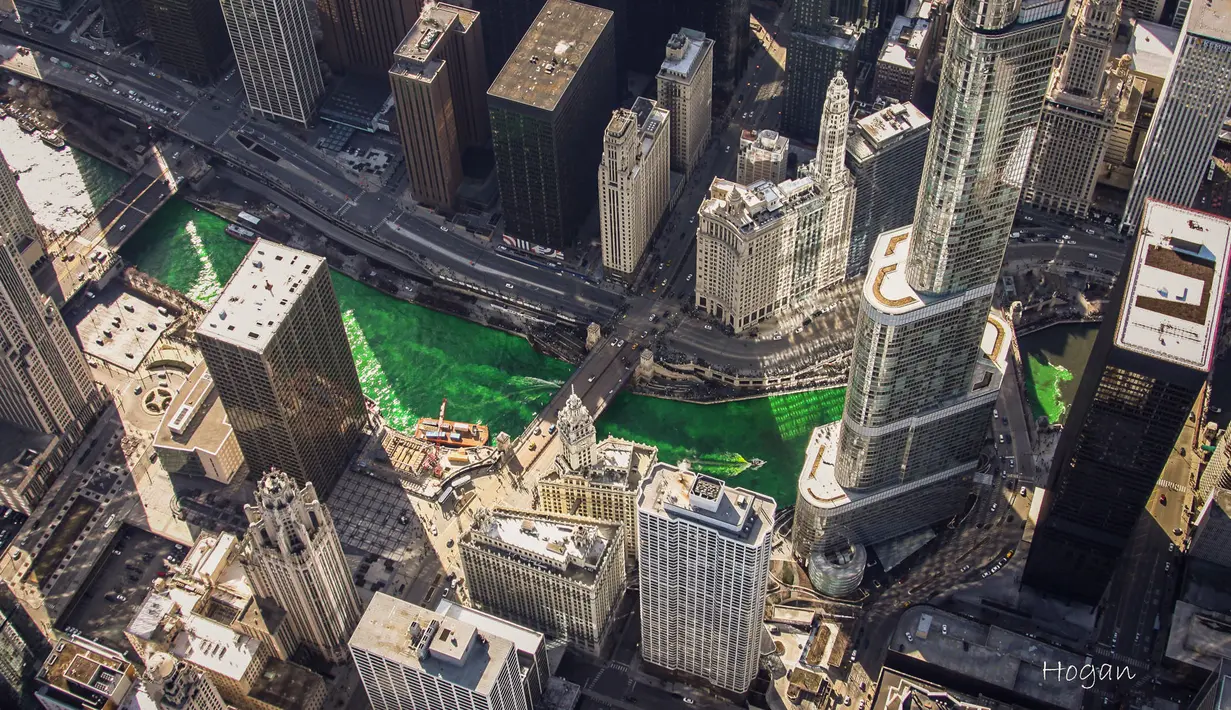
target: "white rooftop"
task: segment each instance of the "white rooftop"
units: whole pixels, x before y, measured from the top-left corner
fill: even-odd
[[[563,571],[572,565],[592,570],[596,568],[603,556],[609,542],[599,527],[553,520],[548,516],[540,516],[528,512],[523,515],[498,510],[489,512],[485,519],[481,517],[476,520],[474,531],[477,533],[529,554],[535,561],[546,561]]]
[[[443,597],[438,603],[435,612],[440,615],[474,626],[479,632],[508,640],[514,644],[519,652],[533,656],[546,642],[543,634],[493,615],[454,603]]]
[[[1222,42],[1231,43],[1231,0],[1199,0],[1191,3],[1184,30],[1191,34],[1216,40]]]
[[[694,473],[660,462],[653,469],[643,484],[638,501],[639,509],[664,518],[683,518],[716,531],[747,545],[758,545],[767,528],[772,527],[777,502],[771,498],[745,489],[729,487],[720,479]]]
[[[197,332],[248,350],[262,351],[269,343],[278,326],[290,311],[305,285],[319,269],[326,268],[323,258],[259,238],[230,279],[217,301],[198,326]]]
[[[176,657],[205,669],[233,679],[241,679],[259,653],[260,643],[257,639],[238,633],[229,627],[204,617],[193,614],[181,614],[183,627],[172,642],[171,651]]]
[[[913,104],[909,102],[894,104],[861,119],[857,123],[858,132],[874,149],[880,147],[904,134],[926,127],[930,124],[930,119]]]
[[[701,60],[707,49],[712,46],[714,41],[690,30],[685,30],[673,35],[668,42],[668,54],[662,63],[660,69],[659,76],[664,78],[688,81],[702,64]],[[682,56],[676,59],[670,57],[672,46],[677,43],[683,43]]]
[[[924,19],[914,18],[898,15],[893,23],[878,60],[914,71],[917,63],[918,54],[921,49],[929,27],[928,21]]]
[[[1231,246],[1231,221],[1212,215],[1153,200],[1147,200],[1135,249],[1129,268],[1123,304],[1117,324],[1115,343],[1119,347],[1183,366],[1209,372],[1216,352],[1217,333],[1222,307],[1222,294],[1226,291],[1228,250]]]
[[[1168,75],[1180,32],[1170,27],[1146,21],[1137,21],[1133,29],[1126,52],[1131,58],[1133,70],[1139,73],[1164,79]]]

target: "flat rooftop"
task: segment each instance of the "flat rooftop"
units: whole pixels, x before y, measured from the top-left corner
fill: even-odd
[[[898,15],[893,22],[888,36],[879,57],[879,61],[914,71],[921,50],[929,28],[929,23],[926,19],[914,18]]]
[[[583,572],[585,577],[590,579],[603,562],[605,553],[619,526],[584,524],[571,517],[533,511],[523,511],[499,508],[477,516],[467,542],[483,546],[494,544],[503,552],[519,556],[530,562],[548,565],[562,573]]]
[[[351,648],[387,659],[414,671],[432,676],[480,695],[490,695],[500,674],[516,650],[512,641],[496,636],[484,636],[484,642],[474,642],[479,632],[474,626],[378,592],[369,604],[349,642]],[[427,650],[426,657],[421,659],[419,653],[420,646]]]
[[[688,29],[684,29],[672,35],[667,42],[665,58],[660,67],[658,77],[688,83],[702,65],[704,57],[712,52],[713,40],[705,37],[704,33]]]
[[[165,412],[155,435],[154,445],[158,447],[191,451],[201,450],[216,454],[233,433],[221,401],[214,387],[213,379],[203,361],[190,372],[187,380],[180,388]]]
[[[852,150],[851,145],[859,141],[865,141],[870,151],[880,150],[897,141],[906,135],[927,129],[930,125],[930,119],[913,104],[908,102],[894,104],[861,119],[856,124],[857,129],[848,142],[848,150]]]
[[[172,641],[171,652],[176,657],[223,676],[236,680],[242,678],[258,655],[260,644],[259,640],[239,633],[224,624],[192,613],[181,607],[180,618],[184,625]]]
[[[1212,215],[1153,200],[1147,200],[1132,260],[1129,265],[1123,304],[1117,323],[1115,342],[1118,347],[1186,367],[1209,372],[1215,355],[1222,303],[1227,283],[1227,259],[1231,243],[1231,221]]]
[[[445,597],[438,602],[435,613],[473,626],[481,633],[505,639],[513,643],[520,653],[534,656],[545,643],[545,636],[541,633],[498,617],[450,601]]]
[[[24,429],[6,422],[0,422],[0,483],[11,490],[20,490],[52,453],[60,438],[56,436]]]
[[[480,14],[469,9],[443,3],[425,5],[421,14],[394,52],[395,59],[421,63],[440,58],[437,53],[445,43],[446,33],[454,30],[455,22],[462,31],[468,31]]]
[[[258,239],[230,279],[216,302],[198,326],[197,333],[241,348],[261,352],[268,345],[281,322],[292,309],[304,286],[319,271],[327,268],[323,258],[263,239]]]
[[[1231,0],[1199,0],[1190,5],[1185,27],[1188,33],[1225,43],[1231,43]]]
[[[721,479],[692,473],[668,464],[658,462],[643,485],[638,502],[639,509],[660,517],[686,519],[693,523],[707,527],[728,538],[750,546],[760,545],[765,534],[773,525],[776,503],[772,498],[745,489],[728,487]]]
[[[1126,52],[1130,58],[1132,70],[1139,73],[1164,79],[1168,74],[1179,36],[1179,30],[1163,25],[1139,20],[1134,25]]]
[[[569,89],[578,69],[586,60],[591,50],[612,18],[613,12],[568,0],[548,0],[488,90],[488,95],[543,110],[552,110]]]
[[[39,673],[39,679],[54,687],[62,689],[79,696],[84,692],[94,694],[97,700],[106,700],[114,694],[127,673],[132,667],[119,653],[98,645],[83,641],[70,640],[63,643],[63,649],[52,653],[45,661]]]

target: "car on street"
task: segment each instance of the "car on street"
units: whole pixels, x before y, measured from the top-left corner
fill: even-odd
[[[707,325],[704,325],[704,329],[708,331],[712,331],[713,330],[713,326],[709,324],[705,324]]]
[[[1023,486],[1018,493],[1022,496],[1027,496],[1029,495],[1027,487]]]
[[[685,704],[689,704],[690,705],[695,704],[695,702],[692,698],[688,697],[683,697],[682,699]]]
[[[1167,497],[1164,493],[1159,496],[1159,502],[1162,506],[1167,504]]]

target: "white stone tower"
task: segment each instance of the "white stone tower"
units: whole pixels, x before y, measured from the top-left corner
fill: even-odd
[[[579,397],[572,391],[557,420],[558,433],[563,444],[563,455],[568,469],[572,471],[583,470],[593,465],[593,457],[597,442],[597,436],[593,418]]]

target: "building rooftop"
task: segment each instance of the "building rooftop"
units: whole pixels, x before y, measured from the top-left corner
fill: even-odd
[[[128,674],[135,674],[134,668],[120,653],[78,637],[63,642],[46,658],[37,678],[47,685],[89,701],[93,706],[102,708],[107,700],[118,701],[120,692],[125,692],[131,679]]]
[[[1215,670],[1223,659],[1231,658],[1231,615],[1204,608],[1188,601],[1176,601],[1166,644],[1165,656],[1171,660],[1211,671]]]
[[[446,33],[454,29],[455,23],[463,31],[468,31],[480,14],[473,10],[443,3],[431,3],[425,5],[419,17],[398,46],[394,51],[395,59],[418,63],[425,63],[432,59],[439,58],[438,53],[445,42]]]
[[[292,709],[305,707],[308,699],[317,696],[323,697],[326,692],[325,680],[317,673],[297,664],[283,661],[271,656],[261,673],[253,683],[248,696],[278,708]]]
[[[907,17],[899,14],[894,21],[879,57],[879,61],[914,71],[929,29],[929,22],[925,19]]]
[[[1190,5],[1185,25],[1185,29],[1188,33],[1226,43],[1231,43],[1231,0],[1198,0]]]
[[[593,581],[595,574],[604,563],[604,557],[619,528],[617,524],[591,524],[580,518],[543,512],[497,508],[489,511],[482,511],[476,515],[473,526],[462,542],[495,549],[536,565],[586,581]]]
[[[1179,30],[1159,24],[1138,20],[1133,26],[1126,53],[1130,58],[1132,71],[1162,79],[1169,75],[1172,59],[1179,39]]]
[[[769,159],[782,160],[789,146],[789,139],[775,131],[766,129],[758,132],[748,129],[742,129],[740,143],[741,150],[749,152],[749,157],[755,159]]]
[[[699,213],[724,220],[743,235],[759,232],[771,226],[783,216],[783,209],[789,201],[780,186],[762,179],[746,186],[735,182],[715,177],[708,192],[699,209]]]
[[[864,160],[877,152],[894,146],[905,137],[926,131],[930,125],[930,119],[910,102],[894,104],[861,119],[856,124],[856,130],[851,133],[847,146],[848,153],[856,160]]]
[[[548,111],[552,110],[568,90],[575,75],[613,16],[610,11],[567,0],[548,0],[488,90],[490,96]]]
[[[260,641],[240,633],[221,623],[195,614],[183,613],[179,616],[183,625],[172,641],[170,650],[175,657],[228,678],[237,680],[242,678],[252,663],[258,660]]]
[[[59,441],[59,437],[21,428],[7,422],[0,422],[0,485],[13,490],[20,490],[53,452]]]
[[[292,309],[304,286],[318,270],[327,268],[323,258],[259,238],[229,280],[218,300],[202,320],[197,329],[197,333],[248,350],[263,351],[281,322]]]
[[[877,684],[877,694],[869,710],[1013,710],[1017,706],[988,698],[955,691],[936,683],[932,683],[908,676],[892,669],[884,668]]]
[[[724,536],[750,546],[759,545],[767,531],[772,528],[776,504],[772,498],[744,489],[727,487],[721,479],[694,473],[659,462],[642,485],[638,505],[641,511],[668,518],[683,518],[712,529]]]
[[[369,604],[349,642],[351,647],[389,660],[418,672],[433,676],[481,695],[489,695],[502,671],[515,651],[514,644],[507,639],[479,633],[475,626],[428,610],[378,592]]]
[[[521,654],[535,655],[545,643],[545,636],[541,633],[498,617],[450,601],[443,597],[438,603],[435,612],[440,615],[475,627],[479,633],[505,639],[513,643]]]
[[[713,40],[705,37],[704,33],[686,28],[675,34],[667,41],[665,57],[658,73],[659,78],[688,83],[703,64],[703,58],[712,52]]]
[[[1123,304],[1117,323],[1115,343],[1119,347],[1183,366],[1209,372],[1216,354],[1217,332],[1221,317],[1222,297],[1227,285],[1227,260],[1231,242],[1231,221],[1219,217],[1153,200],[1147,200],[1133,257],[1129,264]]]
[[[204,362],[195,367],[166,410],[155,435],[154,446],[163,448],[187,450],[202,450],[216,455],[233,433],[221,401],[214,387],[214,381]]]

